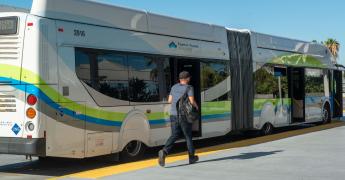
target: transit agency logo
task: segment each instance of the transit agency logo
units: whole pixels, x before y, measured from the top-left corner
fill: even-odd
[[[16,134],[14,135],[18,135],[18,134],[21,130],[21,128],[16,124],[12,127],[12,131]]]
[[[177,46],[175,42],[172,42],[169,44],[169,48],[176,49],[177,47]]]

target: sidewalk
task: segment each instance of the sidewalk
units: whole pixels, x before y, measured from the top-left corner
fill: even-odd
[[[102,179],[111,179],[122,180],[135,179],[150,180],[155,179],[164,180],[193,179],[198,180],[223,179],[246,180],[333,180],[345,179],[345,140],[345,127],[338,127],[340,128],[331,129],[298,136],[272,142],[240,148],[222,151],[215,154],[202,157],[200,163],[186,167],[186,161],[178,162],[169,165],[165,168],[155,167],[128,173],[107,177]]]

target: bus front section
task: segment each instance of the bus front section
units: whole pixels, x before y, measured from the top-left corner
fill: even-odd
[[[45,142],[44,138],[39,138],[38,127],[38,105],[39,101],[36,92],[32,90],[31,86],[22,81],[22,74],[26,72],[22,71],[24,44],[24,37],[26,30],[31,24],[27,23],[27,13],[0,13],[0,154],[34,155],[41,156],[45,154]]]

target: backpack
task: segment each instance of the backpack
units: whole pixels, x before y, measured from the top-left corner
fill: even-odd
[[[186,89],[185,93],[183,94],[181,98],[177,101],[176,106],[178,114],[179,115],[185,115],[188,123],[192,123],[198,120],[199,118],[199,113],[197,109],[193,106],[189,100],[188,91],[189,91],[191,87],[189,85]]]

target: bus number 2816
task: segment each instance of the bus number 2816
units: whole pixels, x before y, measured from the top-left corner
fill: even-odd
[[[79,37],[85,37],[86,35],[85,31],[81,30],[74,30],[74,36]]]

